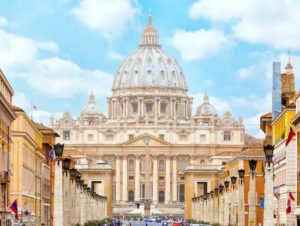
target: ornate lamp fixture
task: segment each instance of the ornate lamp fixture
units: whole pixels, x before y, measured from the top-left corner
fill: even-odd
[[[219,193],[222,194],[224,189],[224,185],[220,184],[219,187]]]
[[[66,176],[68,172],[70,167],[71,159],[67,158],[66,158],[64,159],[63,160],[63,169],[66,174]]]
[[[243,184],[244,180],[245,170],[243,169],[239,169],[238,172],[240,180],[240,183]]]
[[[235,185],[236,183],[237,177],[233,176],[231,178],[231,182],[233,189],[235,189]]]
[[[73,181],[75,180],[76,181],[77,170],[74,168],[72,169],[70,169],[70,174],[72,182]]]
[[[265,145],[264,147],[264,151],[266,159],[266,161],[268,165],[268,170],[270,170],[270,163],[273,162],[273,158],[274,146],[270,145]]]
[[[215,197],[214,196],[214,191],[211,191],[210,194],[211,198]]]
[[[225,189],[227,193],[229,186],[229,184],[231,182],[228,181],[224,181]]]
[[[249,160],[250,171],[253,178],[255,175],[255,173],[257,161],[255,160]]]
[[[219,196],[218,195],[219,188],[215,188],[214,191],[215,197]]]
[[[59,166],[59,162],[62,156],[64,148],[64,144],[63,144],[58,143],[54,145],[54,149],[58,164]]]
[[[83,190],[87,190],[87,184],[83,184]]]

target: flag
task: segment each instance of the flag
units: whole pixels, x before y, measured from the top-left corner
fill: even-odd
[[[51,161],[55,160],[56,157],[54,149],[52,149],[50,153],[50,160],[53,160]]]
[[[290,127],[290,131],[287,139],[286,142],[285,146],[289,146],[288,145],[293,138],[296,134],[291,125]]]
[[[15,201],[11,204],[9,208],[15,213],[15,219],[18,220],[18,210],[17,203],[17,199],[15,199]]]
[[[260,203],[260,208],[264,208],[264,197],[263,197]]]
[[[295,201],[295,199],[291,192],[289,192],[289,199],[292,199],[290,200]]]
[[[291,212],[291,200],[289,197],[287,203],[286,214],[292,213]]]

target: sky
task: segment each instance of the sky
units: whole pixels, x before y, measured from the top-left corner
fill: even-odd
[[[106,97],[111,95],[111,89],[114,76],[123,59],[130,53],[137,49],[142,31],[147,22],[149,10],[151,11],[153,22],[158,31],[162,48],[177,59],[183,70],[189,89],[188,94],[194,98],[193,111],[201,104],[205,93],[209,94],[210,100],[221,116],[227,111],[231,112],[236,119],[242,117],[248,134],[258,137],[264,136],[259,128],[259,117],[272,110],[272,61],[280,61],[283,72],[290,56],[296,77],[296,90],[299,86],[300,64],[300,22],[299,18],[300,0],[171,0],[42,0],[12,0],[8,1],[0,1],[0,67],[10,82],[15,92],[13,102],[24,109],[30,115],[32,103],[38,108],[33,113],[34,120],[48,124],[51,114],[58,118],[66,111],[70,112],[74,118],[78,117],[82,109],[87,102],[89,94],[93,91],[102,113],[107,113]]]

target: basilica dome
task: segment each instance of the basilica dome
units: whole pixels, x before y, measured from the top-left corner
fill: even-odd
[[[97,105],[96,104],[95,97],[93,93],[91,93],[91,95],[89,97],[89,101],[88,103],[84,108],[81,113],[82,116],[87,115],[100,115],[101,113]]]
[[[163,50],[159,44],[159,39],[158,34],[154,26],[153,27],[151,16],[149,16],[148,24],[144,30],[139,47],[136,51],[127,56],[117,71],[112,89],[115,90],[133,88],[164,88],[179,89],[187,92],[187,86],[183,72],[181,68],[174,58]]]
[[[203,103],[198,107],[196,112],[196,116],[217,116],[218,114],[216,110],[209,102],[209,98],[206,93],[203,99]]]

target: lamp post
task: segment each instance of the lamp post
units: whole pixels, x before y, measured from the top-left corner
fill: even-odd
[[[151,166],[150,159],[150,155],[149,144],[150,142],[148,137],[146,136],[143,141],[145,145],[145,190],[144,207],[144,217],[150,217],[151,202],[150,195],[150,164]]]
[[[248,224],[249,226],[256,225],[257,220],[256,219],[256,181],[255,177],[256,171],[255,173],[257,162],[258,161],[251,159],[253,160],[249,160],[250,174],[249,190],[248,195],[249,213]]]
[[[56,157],[56,160],[54,160],[58,163],[53,165],[55,165],[54,174],[55,174],[54,179],[55,180],[54,185],[54,197],[53,218],[53,226],[59,226],[63,225],[64,221],[64,216],[63,211],[64,213],[63,204],[63,183],[62,185],[63,179],[63,171],[61,163],[60,165],[59,163],[62,158],[64,148],[64,144],[63,144],[58,143],[54,145],[54,149]]]
[[[265,184],[264,191],[265,195],[264,200],[265,204],[264,205],[268,208],[264,208],[264,225],[274,225],[273,214],[274,205],[273,200],[273,158],[274,146],[270,145],[265,145],[264,147],[264,151],[266,159],[266,169],[267,169],[265,173]]]
[[[225,192],[224,193],[224,212],[223,223],[224,225],[228,225],[229,223],[229,213],[230,215],[229,208],[230,210],[228,195],[229,195],[228,192],[230,182],[228,181],[224,181]]]
[[[245,213],[244,206],[244,179],[245,171],[244,169],[240,169],[239,168],[238,173],[240,179],[239,192],[239,208],[238,225],[240,226],[244,226],[245,224],[245,218],[244,211]]]

